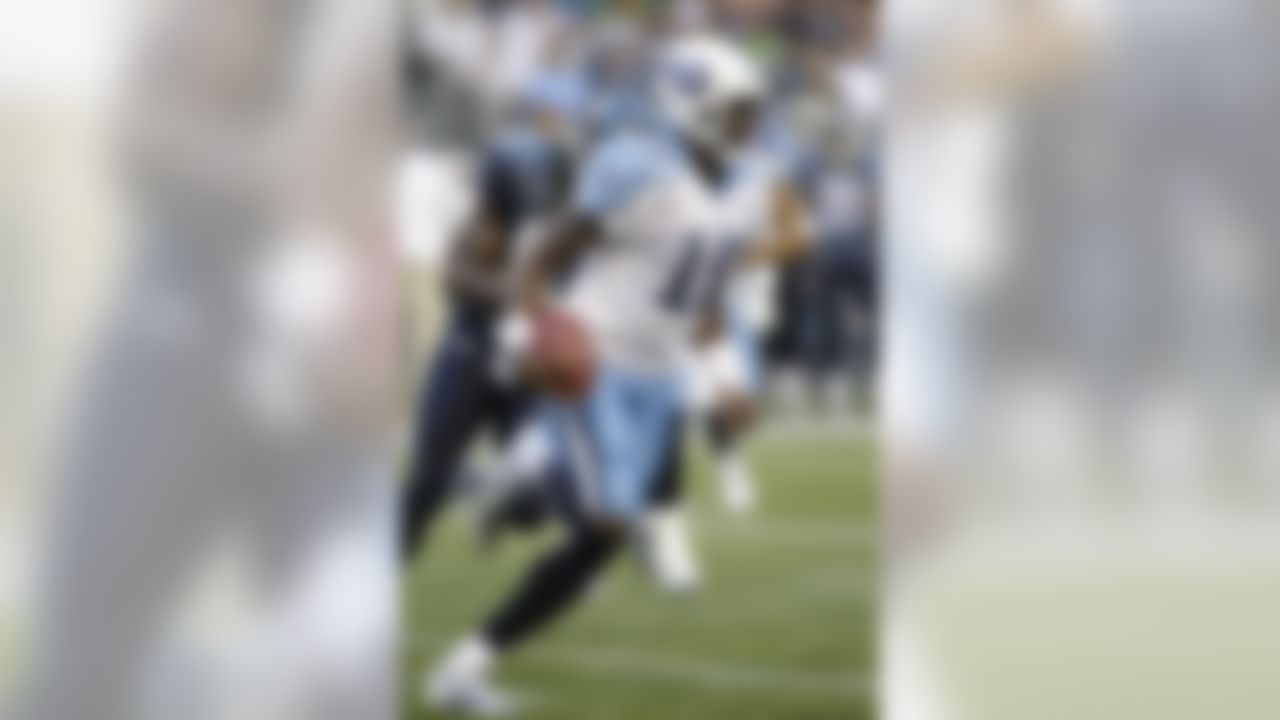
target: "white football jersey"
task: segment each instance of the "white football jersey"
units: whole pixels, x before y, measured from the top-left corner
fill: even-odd
[[[743,247],[760,236],[768,223],[772,184],[758,162],[744,160],[721,187],[714,187],[690,165],[678,144],[664,135],[631,133],[608,140],[586,163],[575,198],[576,210],[600,219],[606,238],[584,258],[568,290],[567,303],[588,325],[603,361],[639,372],[678,373],[686,356],[697,317],[715,304],[721,304]]]

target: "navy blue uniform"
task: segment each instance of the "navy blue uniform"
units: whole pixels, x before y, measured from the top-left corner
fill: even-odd
[[[494,327],[501,312],[492,299],[466,296],[464,291],[455,291],[451,299],[451,317],[423,385],[401,519],[401,550],[406,558],[412,555],[421,537],[443,503],[471,441],[482,431],[491,431],[503,441],[515,430],[529,402],[527,389],[502,383],[494,377]],[[570,176],[570,158],[562,149],[531,132],[520,130],[503,135],[487,153],[480,177],[480,208],[487,221],[499,228],[502,239],[510,246],[523,223],[553,211],[563,200]],[[503,264],[514,248],[502,248],[496,264]],[[500,274],[501,266],[491,269]]]
[[[877,169],[871,157],[817,167],[809,185],[810,196],[815,198],[820,224],[819,244],[811,260],[810,297],[813,312],[807,313],[808,323],[804,344],[809,362],[816,371],[834,371],[855,358],[870,367],[875,354],[874,333],[867,337],[855,338],[846,320],[850,308],[858,308],[874,317],[878,309],[877,266],[877,230],[873,207],[875,188],[878,184]],[[858,195],[856,200],[847,196]]]

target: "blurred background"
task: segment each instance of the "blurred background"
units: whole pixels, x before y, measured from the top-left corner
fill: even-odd
[[[884,382],[882,389],[887,574],[880,658],[891,716],[1009,718],[1268,717],[1280,707],[1263,669],[1276,663],[1279,636],[1271,611],[1277,592],[1274,290],[1276,166],[1268,131],[1277,110],[1274,57],[1275,8],[1256,2],[898,1],[888,4],[883,33],[894,100],[888,149]]]

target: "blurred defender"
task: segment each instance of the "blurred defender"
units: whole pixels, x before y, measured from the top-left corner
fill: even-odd
[[[584,393],[575,396],[563,382],[551,385],[530,432],[542,438],[552,463],[550,490],[571,530],[566,542],[537,562],[515,593],[482,628],[455,647],[426,685],[427,698],[433,705],[485,715],[499,715],[514,709],[510,700],[490,684],[494,662],[569,608],[612,557],[628,531],[648,508],[654,483],[670,453],[682,413],[685,369],[694,348],[708,346],[721,334],[725,284],[750,250],[755,235],[768,224],[772,186],[742,152],[755,133],[763,83],[751,63],[733,48],[712,38],[686,40],[671,50],[658,69],[658,97],[671,129],[667,132],[623,133],[606,140],[586,163],[567,217],[534,253],[521,274],[517,311],[507,334],[532,375],[546,377],[547,359],[527,348],[545,345],[546,317],[561,315],[579,319],[599,361]],[[574,279],[554,309],[553,280],[574,265]]]
[[[508,269],[518,251],[521,236],[560,207],[572,181],[571,122],[580,101],[570,79],[549,74],[532,82],[522,93],[517,121],[497,138],[488,152],[479,179],[478,207],[450,257],[447,280],[452,303],[451,321],[424,386],[402,509],[400,548],[405,560],[412,557],[452,486],[461,461],[474,437],[488,426],[504,441],[514,430],[530,401],[523,385],[497,367],[494,326],[507,301]]]

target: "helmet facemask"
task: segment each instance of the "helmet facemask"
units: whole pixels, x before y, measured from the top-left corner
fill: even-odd
[[[758,125],[762,98],[762,85],[758,72],[749,60],[733,46],[715,39],[702,39],[677,46],[671,50],[658,89],[658,96],[668,121],[687,141],[726,160],[744,148],[753,140]]]

